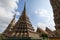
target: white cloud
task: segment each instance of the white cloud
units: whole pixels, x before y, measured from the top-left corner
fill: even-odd
[[[0,30],[1,33],[7,26],[10,22],[12,18],[14,13],[15,13],[15,9],[19,8],[18,7],[16,2],[18,2],[18,0],[0,0],[0,28],[1,32]],[[2,29],[2,27],[3,27],[3,28]]]
[[[48,25],[44,23],[39,23],[41,22],[37,23],[37,26],[43,29],[44,30],[46,29],[44,28]]]
[[[16,12],[16,16],[17,14],[19,17],[20,13],[21,12]]]
[[[37,26],[43,29],[44,30],[45,30],[47,26],[50,30],[54,31],[55,30],[53,22],[52,24],[50,23],[45,23],[39,22],[38,21]]]
[[[44,18],[44,21],[46,22],[40,22],[40,20],[37,24],[37,26],[39,26],[41,28],[45,29],[47,27],[51,29],[51,30],[55,30],[54,26],[55,26],[53,19],[53,13],[48,12],[46,9],[39,9],[35,11],[35,14],[40,18]]]
[[[33,25],[35,33],[37,30],[37,26],[35,25]]]
[[[39,9],[35,11],[36,14],[43,17],[49,17],[50,16],[47,11],[48,10],[43,9]]]

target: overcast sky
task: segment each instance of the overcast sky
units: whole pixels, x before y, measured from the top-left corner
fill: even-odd
[[[52,30],[55,30],[54,26],[55,26],[54,22],[53,18],[54,20],[52,8],[50,4],[49,0],[26,0],[26,11],[29,18],[32,24],[35,29],[38,27],[43,29],[44,31],[46,27],[47,27]],[[17,14],[16,19],[17,20],[21,14],[23,10],[24,4],[24,0],[0,0],[0,32],[3,32],[6,28],[12,19],[14,14],[16,13]]]

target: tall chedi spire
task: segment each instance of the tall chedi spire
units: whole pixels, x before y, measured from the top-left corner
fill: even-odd
[[[14,30],[16,30],[15,33],[13,31],[13,36],[24,37],[28,37],[29,36],[29,32],[34,32],[34,30],[30,21],[26,13],[26,4],[25,2],[23,11],[20,17],[15,26]]]

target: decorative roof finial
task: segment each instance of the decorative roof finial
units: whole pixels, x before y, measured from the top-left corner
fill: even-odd
[[[14,17],[16,17],[16,13],[15,12]]]
[[[24,8],[26,8],[26,0],[24,0]]]
[[[22,15],[25,15],[26,17],[26,0],[24,0],[24,7]]]

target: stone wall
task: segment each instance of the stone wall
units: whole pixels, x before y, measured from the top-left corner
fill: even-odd
[[[54,32],[56,36],[59,37],[60,37],[60,0],[50,0],[51,5],[52,5],[54,16],[55,26],[56,30]],[[58,35],[56,35],[56,34],[57,34]]]

